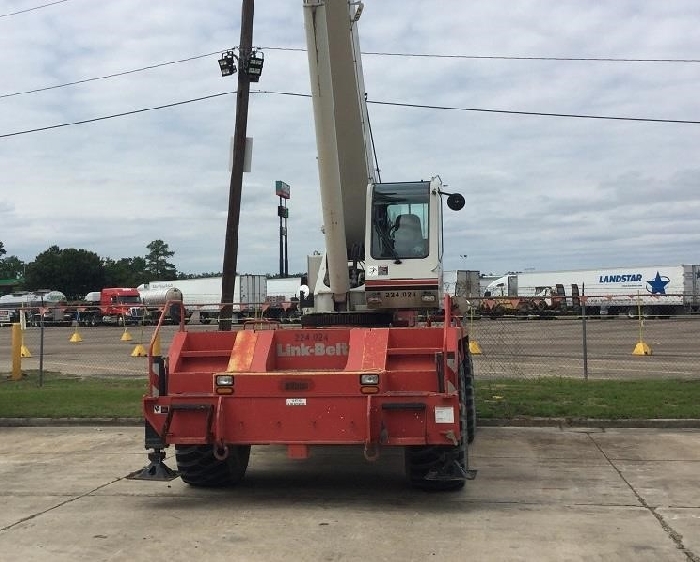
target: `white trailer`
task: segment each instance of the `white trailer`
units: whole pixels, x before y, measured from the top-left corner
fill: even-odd
[[[529,311],[536,305],[540,308],[577,308],[584,304],[589,314],[613,314],[626,313],[631,317],[637,316],[640,309],[644,316],[667,315],[685,312],[698,312],[700,308],[700,265],[656,265],[652,266],[621,267],[580,270],[518,273],[505,275],[493,281],[486,287],[485,304],[507,298],[515,299],[525,297],[531,299],[519,302],[512,308]],[[524,308],[523,303],[530,303]]]
[[[153,281],[137,286],[138,290],[145,302],[149,299],[148,307],[162,307],[169,298],[179,295],[184,305],[188,318],[194,314],[198,315],[200,323],[207,324],[214,320],[218,321],[222,303],[222,277],[217,277],[160,281]],[[263,275],[257,275],[245,274],[236,276],[233,299],[233,321],[238,322],[241,318],[253,316],[262,309],[262,304],[266,302],[267,292],[267,278]]]

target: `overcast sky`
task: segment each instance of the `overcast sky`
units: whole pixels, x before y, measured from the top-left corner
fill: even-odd
[[[700,124],[591,119],[474,111],[480,109],[700,122],[700,62],[628,62],[521,60],[473,57],[610,58],[617,59],[700,59],[700,3],[695,0],[650,1],[510,0],[367,0],[359,25],[366,87],[369,101],[459,108],[455,109],[413,108],[371,103],[368,108],[383,181],[410,181],[440,175],[450,191],[461,191],[468,203],[462,212],[445,211],[446,268],[501,273],[510,270],[546,270],[661,264],[700,263]],[[151,108],[236,90],[236,77],[222,78],[217,65],[218,53],[239,43],[241,4],[230,0],[67,0],[27,12],[51,0],[0,0],[0,238],[9,254],[29,262],[48,247],[83,248],[112,259],[146,255],[149,242],[162,238],[175,253],[172,260],[180,272],[193,273],[221,271],[229,184],[228,153],[235,120],[235,95],[230,94],[164,109]],[[301,0],[257,0],[253,44],[262,47],[266,61],[261,81],[252,86],[247,134],[255,139],[251,172],[244,175],[238,272],[275,273],[280,267],[275,179],[290,184],[289,273],[306,270],[306,255],[323,248],[311,99],[282,93],[310,93]],[[125,116],[12,136],[3,135],[140,110],[149,110]],[[207,54],[215,54],[109,78],[102,77]],[[441,55],[441,57],[391,56],[378,53]]]

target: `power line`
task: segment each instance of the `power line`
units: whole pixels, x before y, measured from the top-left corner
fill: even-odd
[[[362,56],[367,55],[400,57],[460,59],[473,60],[502,60],[525,61],[551,61],[574,62],[608,62],[637,63],[700,63],[700,59],[649,58],[626,58],[604,57],[567,57],[545,56],[517,56],[495,55],[473,55],[451,54],[421,53],[405,53],[374,51],[361,51]],[[296,51],[307,51],[303,48],[291,47],[260,47],[260,49],[267,50]]]
[[[99,80],[112,78],[140,72],[170,65],[182,63],[220,54],[221,50],[177,60],[173,60],[115,73],[97,77],[88,78],[70,82],[34,89],[21,92],[17,92],[6,94],[0,94],[0,99],[10,97],[26,94],[36,93],[50,90]]]
[[[222,92],[209,95],[152,107],[137,109],[119,113],[82,120],[46,126],[37,128],[18,131],[10,133],[0,134],[0,138],[5,138],[46,131],[74,125],[80,125],[132,115],[149,111],[154,111],[205,100],[231,94],[237,92]]]
[[[568,57],[539,57],[517,56],[483,55],[463,55],[416,53],[401,53],[368,51],[361,54],[366,55],[414,58],[435,58],[473,60],[501,60],[524,61],[605,62],[636,63],[700,63],[700,59],[670,59],[614,58]],[[220,54],[222,50],[212,52],[180,59],[163,62],[102,76],[87,78],[29,90],[0,94],[0,99],[22,95],[37,93],[70,86],[142,72],[166,66],[187,62]],[[306,48],[290,47],[256,47],[262,50],[273,50],[299,52],[306,52]],[[63,2],[70,0],[59,0]]]
[[[67,2],[70,0],[56,0],[56,1],[26,9],[13,12],[6,13],[4,14],[0,14],[0,17],[9,17],[18,15],[48,7]]]
[[[406,53],[374,52],[368,52],[362,54],[401,57],[425,57],[455,59],[486,60],[503,60],[526,61],[554,61],[577,62],[613,62],[636,63],[700,63],[700,59],[680,59],[630,58],[594,57],[561,57],[511,56],[489,55],[456,55],[434,54]]]
[[[700,121],[694,120],[647,118],[580,114],[559,113],[492,109],[461,107],[428,105],[393,102],[374,101],[368,100],[372,104],[426,109],[443,110],[477,112],[535,116],[569,118],[624,121],[656,123],[683,124],[700,124]]]
[[[700,124],[699,120],[666,119],[579,114],[525,111],[432,105],[384,101],[374,100],[366,100],[369,104],[410,108],[446,111],[478,112],[487,113],[530,116],[622,121],[673,124]],[[154,111],[202,101],[237,93],[233,92],[222,92],[148,108],[137,109],[124,112],[77,121],[0,134],[0,138],[5,138],[40,132],[75,125],[79,125],[142,113],[148,111]],[[296,92],[283,92],[263,90],[253,90],[250,94],[267,94],[309,98],[312,95]]]

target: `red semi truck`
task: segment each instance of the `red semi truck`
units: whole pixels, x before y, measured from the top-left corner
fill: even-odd
[[[112,288],[104,288],[99,291],[90,292],[85,297],[84,302],[76,306],[75,318],[79,324],[95,326],[100,325],[116,325],[120,326],[141,324],[144,318],[144,308],[139,291],[135,288],[128,288],[114,287]]]

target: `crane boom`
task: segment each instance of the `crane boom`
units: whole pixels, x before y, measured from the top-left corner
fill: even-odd
[[[366,131],[367,118],[355,15],[357,11],[348,0],[304,0],[304,14],[318,155],[319,177],[330,286],[336,302],[343,302],[350,287],[347,260],[361,257],[364,253],[365,232],[366,190],[368,184],[374,180]]]
[[[314,284],[314,312],[322,313],[349,311],[411,311],[440,308],[442,301],[442,198],[444,194],[439,177],[409,182],[378,183],[374,177],[373,154],[369,129],[357,25],[364,4],[351,0],[303,0],[310,77],[318,155],[318,164],[326,253],[320,264],[308,268],[318,272]],[[447,205],[456,210],[465,204],[461,195],[452,194],[454,200]],[[454,196],[461,200],[455,206]]]

